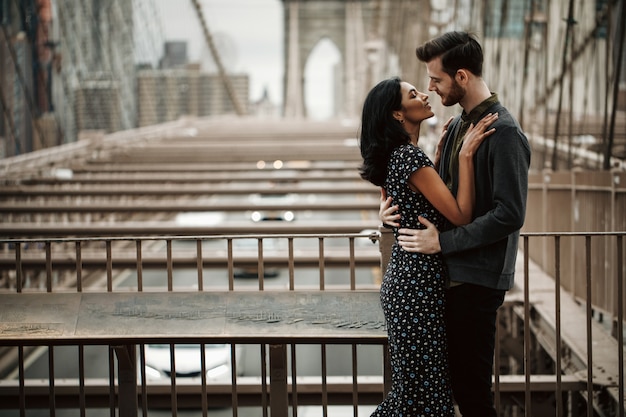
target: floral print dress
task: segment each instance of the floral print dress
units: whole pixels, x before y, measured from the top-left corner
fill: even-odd
[[[420,417],[424,416],[453,417],[454,412],[447,361],[447,345],[444,320],[446,271],[441,254],[431,255],[407,252],[395,243],[391,257],[381,285],[380,299],[387,323],[393,387],[371,416]],[[399,207],[402,227],[418,229],[425,228],[418,222],[418,215],[426,217],[440,229],[445,225],[446,220],[421,193],[410,190],[408,179],[413,172],[427,166],[433,167],[433,163],[421,149],[409,144],[395,149],[389,161],[385,189],[387,193]],[[397,239],[397,228],[393,232]]]

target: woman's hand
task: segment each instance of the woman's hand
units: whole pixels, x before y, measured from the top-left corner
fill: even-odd
[[[476,125],[470,124],[470,125],[463,139],[463,143],[459,154],[468,157],[472,157],[476,150],[478,148],[485,138],[489,136],[495,132],[495,128],[487,130],[490,125],[498,119],[498,113],[490,113],[479,121]]]
[[[398,212],[399,207],[396,205],[391,205],[392,201],[391,197],[387,197],[384,189],[381,189],[380,205],[379,212],[379,218],[383,224],[394,227],[400,227],[400,224],[396,221],[400,219],[400,215]]]

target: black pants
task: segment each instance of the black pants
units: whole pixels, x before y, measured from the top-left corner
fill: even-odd
[[[496,417],[491,388],[492,382],[496,321],[497,310],[503,303],[505,291],[492,289],[472,284],[464,284],[447,289],[446,322],[447,326],[449,361],[453,394],[456,402],[463,417]]]

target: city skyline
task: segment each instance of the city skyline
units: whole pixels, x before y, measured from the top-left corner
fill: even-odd
[[[262,98],[266,90],[271,101],[281,106],[283,98],[283,75],[284,71],[283,38],[283,6],[281,0],[203,0],[201,3],[205,20],[220,53],[221,59],[228,72],[249,74],[250,84],[249,100],[253,102]],[[187,41],[187,52],[189,61],[200,63],[203,70],[216,71],[209,48],[206,44],[197,15],[191,2],[173,2],[169,0],[153,0],[161,17],[160,27],[163,41]],[[311,55],[305,76],[306,86],[307,105],[311,118],[324,119],[332,116],[332,67],[340,58],[335,46],[323,39]],[[164,51],[162,47],[158,52],[160,57]]]

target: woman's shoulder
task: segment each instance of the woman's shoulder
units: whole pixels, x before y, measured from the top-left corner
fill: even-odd
[[[419,147],[414,146],[410,144],[405,144],[407,145],[402,145],[395,149],[392,155],[392,159],[394,159],[398,162],[413,164],[420,166],[428,166],[432,165],[432,162],[425,152]]]
[[[427,156],[426,155],[423,149],[418,146],[415,146],[411,144],[404,144],[406,145],[401,145],[394,150],[394,153],[405,155]]]
[[[411,159],[429,159],[423,149],[418,146],[414,146],[411,144],[406,144],[396,148],[395,153]]]

